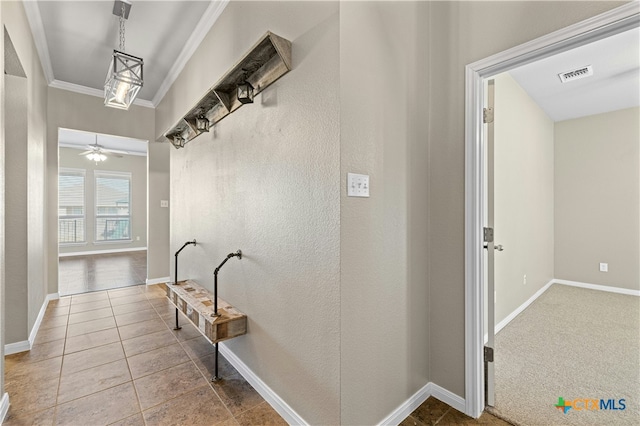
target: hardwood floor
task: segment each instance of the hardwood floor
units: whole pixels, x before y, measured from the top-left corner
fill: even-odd
[[[139,251],[109,254],[63,257],[59,257],[59,294],[63,296],[88,292],[126,287],[134,285],[145,284],[147,276],[147,251]]]

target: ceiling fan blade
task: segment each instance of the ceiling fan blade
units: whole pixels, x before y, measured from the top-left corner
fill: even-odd
[[[112,149],[106,148],[102,148],[102,151],[105,152],[109,152],[119,154],[129,154],[129,152],[127,151]]]
[[[117,153],[111,152],[112,151],[103,150],[101,153],[107,156],[112,157],[118,158],[122,158],[123,156]]]
[[[93,150],[89,150],[84,152],[83,152],[77,155],[83,156],[93,152],[95,151]]]

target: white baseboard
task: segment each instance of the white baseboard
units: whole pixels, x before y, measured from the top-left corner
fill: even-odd
[[[308,425],[308,423],[297,413],[278,395],[251,370],[247,365],[222,343],[219,343],[219,352],[224,356],[249,383],[278,413],[289,425]]]
[[[13,343],[5,344],[4,349],[4,354],[7,355],[28,351],[31,349],[31,345],[28,339],[23,341]]]
[[[112,249],[103,250],[85,251],[75,252],[59,253],[59,257],[66,257],[87,255],[106,254],[139,251],[146,251],[148,247],[136,247],[134,248]]]
[[[437,399],[459,411],[464,413],[466,408],[465,399],[451,392],[432,382],[429,382],[380,422],[379,425],[398,425],[431,396]]]
[[[406,401],[398,407],[380,422],[379,425],[397,425],[405,419],[426,400],[430,397],[433,383],[429,382],[419,390]]]
[[[163,278],[147,279],[146,280],[146,285],[150,285],[166,283],[170,282],[170,277],[161,277]]]
[[[10,404],[9,400],[9,396],[8,393],[4,393],[1,400],[0,401],[0,425],[4,422],[6,415],[8,412]]]
[[[559,284],[577,287],[608,292],[623,294],[627,295],[640,296],[640,290],[635,290],[617,287],[607,286],[602,285],[585,283],[567,280],[559,279],[554,279],[554,282]]]

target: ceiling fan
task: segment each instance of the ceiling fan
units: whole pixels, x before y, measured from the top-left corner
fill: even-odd
[[[105,161],[109,157],[122,158],[122,154],[128,154],[127,151],[116,150],[112,149],[108,149],[98,144],[97,135],[96,136],[96,140],[94,144],[86,145],[87,150],[77,155],[84,156],[91,161],[93,161],[97,164],[98,162]]]

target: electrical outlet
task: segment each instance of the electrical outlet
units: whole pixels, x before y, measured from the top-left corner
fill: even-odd
[[[523,285],[526,285],[527,283],[527,275],[525,274],[523,278]]]
[[[599,266],[599,271],[602,272],[608,272],[608,263],[600,263]]]
[[[167,200],[161,200],[160,205],[161,208],[168,208],[169,206],[169,201]]]
[[[352,173],[347,173],[347,196],[352,197],[369,197],[369,175],[356,174]]]
[[[136,241],[140,241],[140,237],[138,236],[136,236]]]

